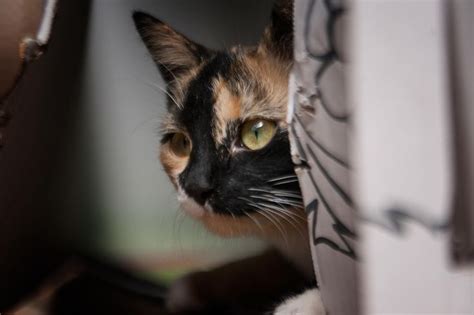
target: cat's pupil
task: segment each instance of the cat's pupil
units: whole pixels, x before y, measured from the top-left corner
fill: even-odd
[[[263,121],[258,121],[252,128],[252,130],[254,134],[256,139],[258,140],[259,137],[258,136],[260,132],[260,130],[263,126]]]

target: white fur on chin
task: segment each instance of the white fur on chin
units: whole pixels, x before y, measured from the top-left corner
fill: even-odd
[[[188,197],[184,191],[181,187],[178,187],[178,192],[177,197],[180,204],[181,208],[191,216],[195,218],[199,218],[203,216],[204,216],[206,209],[198,204],[192,198]]]
[[[306,291],[301,294],[294,297],[288,299],[277,307],[273,314],[274,315],[324,315],[326,314],[320,295],[320,291],[315,288]]]

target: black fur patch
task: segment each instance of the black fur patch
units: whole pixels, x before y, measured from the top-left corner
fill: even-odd
[[[186,127],[191,137],[192,143],[194,144],[189,163],[179,178],[181,186],[185,189],[186,193],[193,197],[198,203],[203,204],[215,190],[215,170],[218,164],[218,156],[212,133],[213,111],[214,101],[214,92],[212,89],[212,81],[220,75],[227,76],[232,60],[232,55],[223,52],[217,54],[206,64],[198,75],[189,85],[186,98],[184,104],[184,108],[180,111],[178,119],[182,125]]]

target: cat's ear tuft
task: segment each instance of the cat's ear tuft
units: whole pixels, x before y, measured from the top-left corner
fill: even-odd
[[[272,9],[270,25],[266,27],[259,46],[266,51],[286,60],[291,60],[293,57],[293,0],[276,0]]]
[[[191,70],[209,57],[210,51],[179,33],[160,20],[146,13],[137,11],[133,13],[133,19],[138,32],[160,70],[163,77],[168,84],[183,74]]]

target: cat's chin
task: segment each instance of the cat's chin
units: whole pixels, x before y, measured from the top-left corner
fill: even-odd
[[[245,218],[231,216],[213,213],[207,213],[202,217],[200,218],[200,222],[204,225],[206,229],[212,233],[221,237],[228,238],[239,237],[244,236],[255,235],[257,231],[254,225]]]
[[[199,221],[211,232],[222,237],[233,237],[244,236],[254,234],[256,226],[246,218],[234,217],[215,213],[209,205],[201,206],[191,198],[188,197],[184,195],[179,195],[178,200],[182,209],[190,216]]]
[[[204,227],[212,233],[222,237],[228,238],[246,236],[269,237],[276,235],[280,237],[278,233],[282,233],[279,228],[284,228],[290,232],[292,231],[292,226],[286,227],[286,221],[277,222],[278,226],[269,223],[275,223],[267,220],[260,221],[260,217],[258,214],[243,216],[235,216],[216,213],[209,204],[203,206],[197,203],[194,199],[189,197],[182,191],[178,190],[178,200],[182,209],[190,216],[204,225]],[[280,221],[277,217],[274,220]]]

